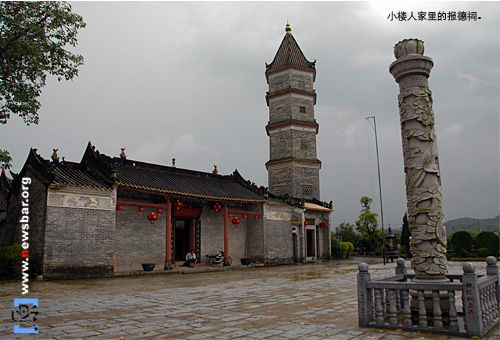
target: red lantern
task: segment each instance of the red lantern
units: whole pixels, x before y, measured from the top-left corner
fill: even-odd
[[[221,210],[221,205],[219,203],[215,203],[217,204],[214,204],[213,208],[216,213],[220,212]]]
[[[306,221],[304,221],[304,226],[307,226],[308,224],[308,222]]]
[[[246,220],[247,219],[247,215],[242,215],[243,220]]]
[[[138,210],[142,216],[143,211],[144,213],[144,208],[143,207],[139,207]]]
[[[239,227],[238,226],[241,222],[242,221],[238,218],[236,217],[232,220],[232,224],[233,223],[235,227]]]
[[[158,208],[156,212],[158,213],[156,214],[161,214],[163,212],[162,209]]]
[[[120,205],[116,206],[116,208],[117,211],[122,211],[123,209],[124,208]]]
[[[149,214],[148,213],[147,219],[152,223],[150,224],[154,224],[154,222],[158,219],[158,215],[157,215],[153,212]]]
[[[324,230],[326,228],[327,224],[327,222],[323,221],[320,223],[320,225]]]
[[[178,200],[174,203],[175,210],[176,209],[178,210],[182,208],[183,204],[183,203]]]
[[[256,214],[254,217],[255,220],[258,220],[259,218],[258,214],[257,216]]]
[[[233,216],[230,214],[228,214],[228,218],[231,218]]]

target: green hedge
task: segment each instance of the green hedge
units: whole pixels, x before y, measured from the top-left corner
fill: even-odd
[[[10,279],[17,279],[21,278],[22,270],[22,248],[21,244],[15,244],[8,247],[0,247],[0,277]]]
[[[472,258],[466,257],[468,258],[450,258],[449,261],[460,262],[484,262],[486,261],[486,257],[480,257]],[[497,261],[500,261],[500,257],[496,257]]]

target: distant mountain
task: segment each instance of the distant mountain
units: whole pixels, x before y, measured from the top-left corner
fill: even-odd
[[[447,234],[450,235],[454,232],[460,230],[464,230],[476,232],[483,231],[487,231],[500,232],[500,215],[494,218],[484,219],[479,219],[466,217],[447,221],[444,224],[447,230]]]

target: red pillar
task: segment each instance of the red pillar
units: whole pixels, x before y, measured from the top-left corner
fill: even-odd
[[[171,223],[172,217],[172,213],[171,209],[172,205],[172,200],[170,196],[167,197],[166,220],[166,251],[165,264],[164,268],[165,270],[172,269],[171,256],[171,245],[172,239],[171,241],[172,229]]]
[[[229,221],[229,217],[228,216],[229,212],[228,207],[228,203],[224,203],[224,265],[229,265]]]

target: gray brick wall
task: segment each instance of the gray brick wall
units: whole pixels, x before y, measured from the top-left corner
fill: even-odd
[[[292,213],[292,209],[276,207],[269,205],[265,205],[264,228],[264,262],[267,264],[280,264],[293,263],[293,239],[291,219]]]
[[[116,269],[121,271],[124,270],[142,270],[141,263],[155,263],[156,268],[164,268],[165,261],[166,239],[166,212],[164,211],[159,217],[155,224],[151,224],[147,219],[147,215],[157,209],[146,208],[141,216],[137,207],[131,206],[123,206],[123,210],[119,212],[113,212],[116,216],[116,228],[113,234],[113,245],[116,261]]]
[[[57,207],[49,206],[47,210],[44,256],[44,276],[49,278],[64,277],[80,277],[103,276],[111,274],[113,270],[113,237],[115,230],[115,211],[78,208]]]
[[[256,221],[253,216],[249,215],[246,221],[242,219],[242,215],[238,214],[232,216],[229,220],[229,255],[235,264],[239,262],[240,258],[247,257],[259,257],[259,248],[262,249],[259,238],[262,234],[262,218]],[[202,211],[201,222],[201,241],[202,263],[208,266],[208,260],[205,255],[211,253],[217,253],[221,250],[224,250],[224,211],[217,213],[207,207]],[[229,210],[238,211],[251,211],[260,212],[260,205],[244,205],[230,204]],[[241,221],[238,227],[235,227],[231,220],[237,216]],[[245,256],[245,242],[247,242],[247,251]]]
[[[296,167],[287,167],[276,169],[272,169],[268,170],[269,190],[273,193],[278,194],[279,188],[280,186],[284,185],[288,194],[299,198],[304,197],[309,200],[313,198],[320,199],[319,178],[319,169],[302,167],[294,166]],[[312,193],[308,196],[304,196],[302,192],[302,185],[312,185]]]

